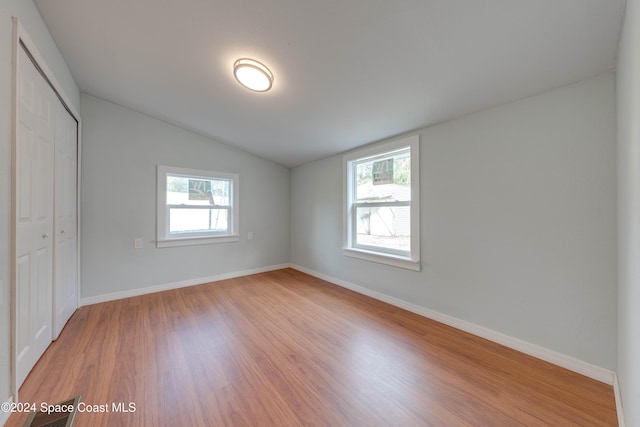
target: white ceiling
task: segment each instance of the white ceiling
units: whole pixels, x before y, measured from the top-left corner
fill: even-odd
[[[613,69],[625,0],[233,0],[34,0],[82,91],[106,99],[243,149],[287,166],[294,166],[471,112],[552,89]],[[231,75],[234,60],[247,56],[264,62],[275,74],[274,88],[268,93],[254,93],[240,86]]]

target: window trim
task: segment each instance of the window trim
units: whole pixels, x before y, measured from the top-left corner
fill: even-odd
[[[420,215],[419,134],[411,136],[357,150],[343,156],[343,255],[368,261],[380,263],[420,272]],[[353,202],[352,198],[356,192],[353,166],[354,162],[381,157],[406,148],[410,148],[411,186],[410,217],[410,227],[411,233],[409,254],[405,255],[404,251],[400,253],[393,250],[382,251],[375,247],[363,245],[354,246],[354,239],[355,225],[354,208],[365,204]]]
[[[239,205],[238,201],[239,175],[237,174],[158,165],[157,170],[157,229],[156,244],[158,248],[232,242],[239,241]],[[207,232],[185,233],[181,235],[169,235],[169,208],[176,205],[167,205],[167,175],[180,175],[191,178],[214,179],[222,179],[231,181],[231,194],[229,206],[231,213],[230,218],[231,224],[230,233],[221,234],[216,232]]]

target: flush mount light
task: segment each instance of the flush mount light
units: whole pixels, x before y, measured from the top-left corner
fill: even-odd
[[[242,58],[237,60],[234,64],[234,76],[242,85],[254,91],[261,92],[265,92],[272,88],[274,77],[270,70],[263,64],[254,60],[246,58]]]

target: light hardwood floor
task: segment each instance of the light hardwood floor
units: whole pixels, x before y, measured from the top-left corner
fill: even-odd
[[[108,404],[110,413],[78,413],[75,426],[479,426],[544,425],[561,426],[618,425],[612,387],[504,347],[290,269],[273,272],[83,307],[73,316],[57,341],[50,346],[19,391],[22,402],[58,402],[81,393],[83,402],[90,405]],[[112,402],[135,403],[134,413],[114,413]],[[7,426],[22,425],[27,415],[12,414]]]

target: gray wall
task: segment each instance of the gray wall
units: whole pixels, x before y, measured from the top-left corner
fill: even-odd
[[[82,261],[82,298],[88,297],[262,267],[289,262],[290,170],[285,167],[103,100],[83,94],[81,100],[81,110],[83,119],[81,251]],[[156,168],[158,164],[239,174],[240,196],[240,242],[156,249],[154,242],[156,231]],[[133,249],[133,237],[144,237],[144,249]],[[254,240],[247,240],[248,231],[253,231]]]
[[[295,168],[292,173],[291,263],[519,338],[608,369],[616,369],[616,177],[615,80],[612,72],[577,84],[420,130],[422,272],[414,272],[342,256],[342,156],[336,156]]]
[[[38,12],[31,0],[0,0],[0,7],[0,401],[4,402],[10,395],[10,377],[9,356],[10,342],[9,293],[10,239],[11,233],[10,229],[11,161],[10,151],[11,147],[12,75],[12,16],[16,16],[40,51],[74,107],[79,111],[79,91],[65,63]]]
[[[617,86],[618,140],[619,238],[618,333],[618,373],[627,426],[640,426],[640,0],[628,0],[624,25],[619,48]]]

